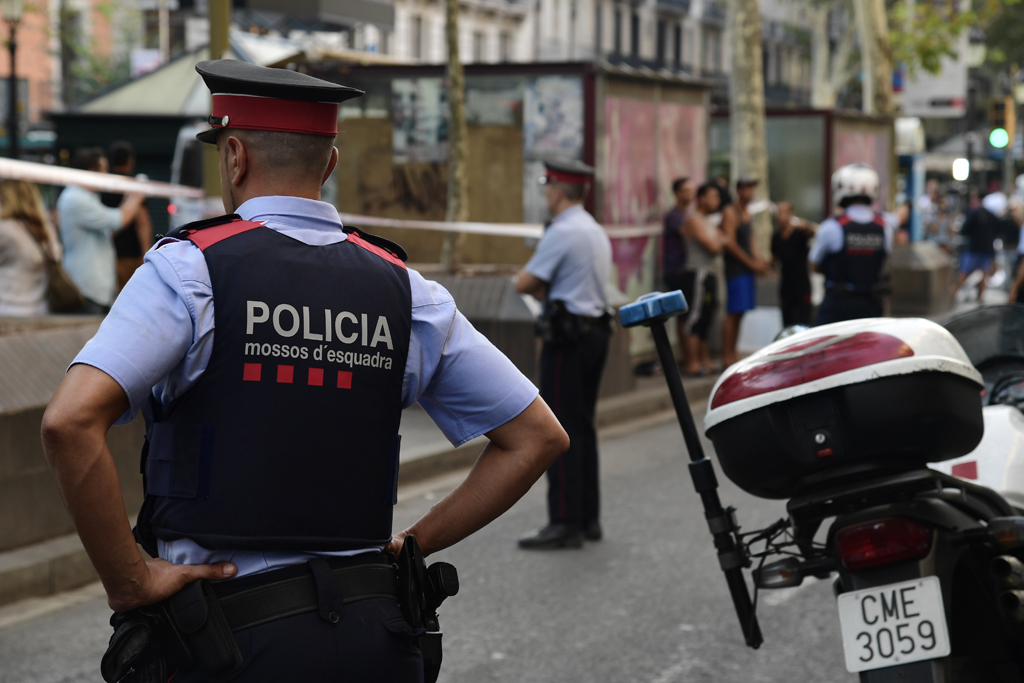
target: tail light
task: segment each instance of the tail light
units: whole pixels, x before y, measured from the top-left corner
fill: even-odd
[[[907,518],[894,517],[877,520],[843,529],[835,535],[835,545],[842,563],[848,570],[856,571],[923,557],[930,551],[932,540],[931,528],[923,524]]]

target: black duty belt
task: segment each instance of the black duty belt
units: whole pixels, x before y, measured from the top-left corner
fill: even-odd
[[[315,579],[305,565],[297,565],[302,574],[296,576],[293,568],[237,579],[255,585],[231,585],[234,581],[213,585],[232,633],[290,616],[318,610],[319,600]],[[334,576],[341,601],[345,604],[372,598],[398,598],[397,572],[394,566],[383,564],[363,564],[355,566],[332,566],[331,571]],[[334,565],[335,561],[330,559],[329,564]]]

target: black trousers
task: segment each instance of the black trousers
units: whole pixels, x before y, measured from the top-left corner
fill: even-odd
[[[864,318],[881,317],[883,311],[881,302],[875,297],[870,295],[853,293],[840,294],[832,290],[826,290],[826,294],[817,314],[815,325],[821,325],[830,323]]]
[[[289,681],[316,683],[378,683],[382,681],[398,683],[423,683],[423,660],[396,600],[385,598],[374,598],[351,603],[345,606],[337,625],[330,624],[315,611],[284,618],[234,633],[245,661],[243,670],[224,680],[231,683],[283,683]],[[202,672],[190,667],[180,667],[175,674],[172,666],[172,683],[205,683],[209,680]]]
[[[569,436],[570,448],[547,470],[549,522],[582,525],[599,519],[599,472],[596,433],[594,424],[596,403],[601,376],[607,355],[610,335],[606,329],[592,329],[577,343],[545,344],[542,350],[540,372],[541,394]]]

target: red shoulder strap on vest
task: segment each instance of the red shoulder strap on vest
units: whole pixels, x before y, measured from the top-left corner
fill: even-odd
[[[191,241],[203,251],[217,243],[226,239],[250,230],[263,226],[264,222],[255,222],[238,219],[199,230],[189,230],[183,237]]]
[[[837,221],[841,227],[844,227],[851,222],[851,219],[848,215],[844,214],[837,219]]]
[[[356,232],[346,233],[347,241],[354,245],[362,248],[378,256],[395,265],[397,265],[405,269],[406,265],[400,258],[383,248],[370,243],[363,239]]]
[[[873,222],[884,229],[886,226],[885,220],[883,216],[879,214],[875,214],[874,217]]]

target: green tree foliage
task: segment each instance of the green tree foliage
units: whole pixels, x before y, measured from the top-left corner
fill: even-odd
[[[956,57],[956,46],[962,31],[977,27],[986,30],[991,39],[993,29],[1006,36],[1004,41],[1007,47],[1013,46],[1019,51],[1024,52],[1024,46],[1020,38],[1024,20],[1021,16],[1020,0],[973,0],[966,9],[960,0],[898,0],[889,6],[890,40],[895,62],[904,64],[910,74],[920,68],[935,74],[940,70],[942,57]]]

